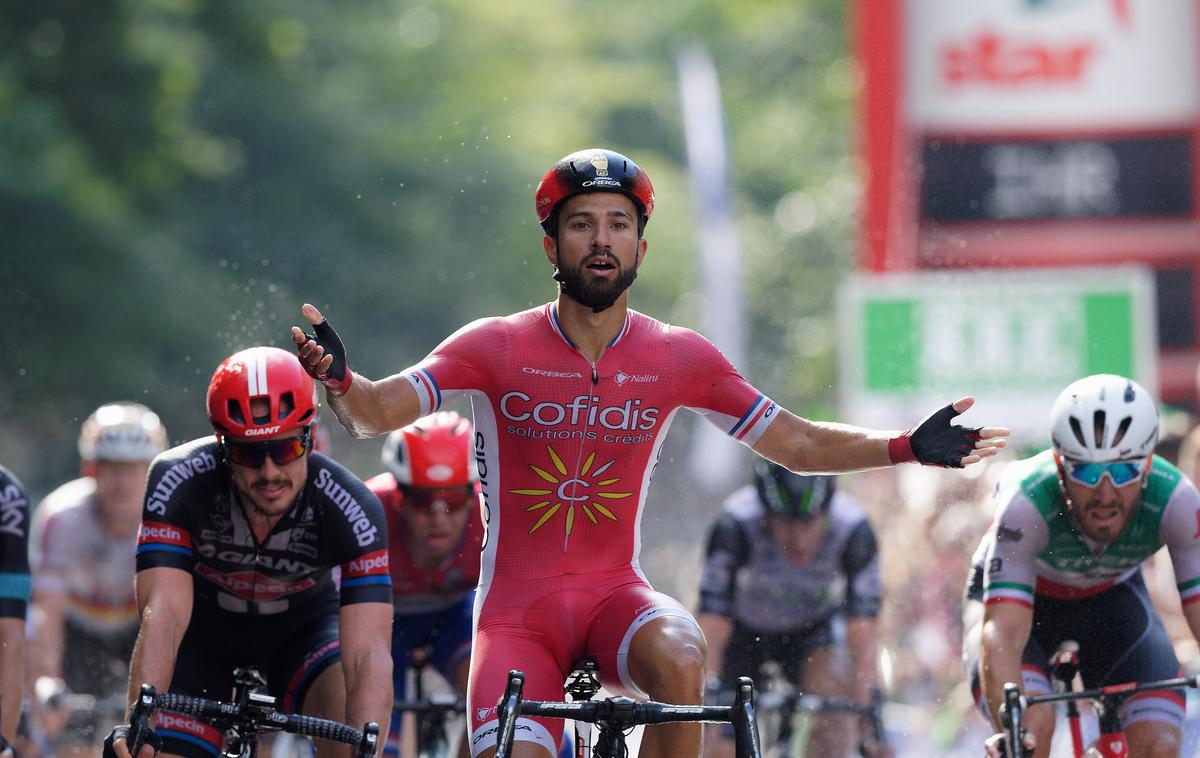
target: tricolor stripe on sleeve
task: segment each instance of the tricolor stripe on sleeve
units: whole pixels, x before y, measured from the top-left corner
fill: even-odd
[[[1200,578],[1196,578],[1188,581],[1177,584],[1178,589],[1182,605],[1186,605],[1200,600]]]
[[[729,435],[740,441],[753,431],[756,438],[772,419],[777,405],[764,395],[759,395],[753,404],[729,431]]]
[[[421,407],[420,415],[424,416],[439,410],[442,402],[442,397],[440,389],[430,373],[424,369],[415,369],[403,374],[412,384],[418,395]]]
[[[160,551],[172,552],[192,556],[192,545],[189,534],[186,530],[171,524],[159,522],[143,521],[139,529],[137,544],[137,554]]]
[[[984,600],[985,605],[990,605],[995,603],[1008,602],[1015,603],[1032,608],[1034,596],[1032,587],[1014,582],[996,582],[985,585]]]

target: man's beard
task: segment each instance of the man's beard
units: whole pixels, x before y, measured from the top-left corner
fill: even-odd
[[[588,280],[585,276],[586,265],[596,255],[590,255],[573,268],[558,267],[552,277],[559,283],[561,291],[572,299],[598,313],[611,307],[624,291],[630,286],[637,276],[637,268],[636,263],[627,270],[621,268],[618,276],[611,280],[595,278]],[[610,256],[615,266],[621,266],[614,257]]]

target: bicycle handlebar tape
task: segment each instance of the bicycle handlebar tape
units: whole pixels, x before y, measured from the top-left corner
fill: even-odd
[[[325,386],[330,394],[340,396],[347,392],[352,382],[352,374],[348,367],[347,352],[344,343],[336,331],[326,319],[313,327],[314,333],[305,333],[306,337],[316,342],[333,360],[327,372],[319,373],[301,359],[301,364],[310,375]]]
[[[951,403],[926,417],[917,426],[888,441],[888,451],[891,462],[897,464],[915,461],[925,465],[953,468],[962,468],[962,459],[973,452],[976,443],[980,438],[980,428],[969,428],[949,423],[959,414]]]

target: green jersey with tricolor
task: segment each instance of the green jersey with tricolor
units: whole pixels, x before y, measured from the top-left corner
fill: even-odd
[[[1133,576],[1144,561],[1166,544],[1184,605],[1200,598],[1200,492],[1178,469],[1155,455],[1142,492],[1141,501],[1127,526],[1113,543],[1105,544],[1087,538],[1068,515],[1052,450],[1010,465],[996,490],[997,519],[977,552],[985,564],[984,603],[1013,602],[1032,607],[1035,594],[1060,599],[1073,599],[1095,595]]]

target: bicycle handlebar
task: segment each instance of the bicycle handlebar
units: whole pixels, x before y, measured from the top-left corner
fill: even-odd
[[[1187,688],[1200,688],[1200,675],[1168,679],[1142,683],[1134,682],[1109,685],[1089,690],[1071,691],[1022,697],[1022,708],[1041,703],[1083,699],[1100,699],[1106,697],[1123,697],[1147,691]]]
[[[606,723],[615,728],[625,728],[642,725],[683,722],[716,722],[727,723],[731,721],[733,706],[695,706],[677,705],[648,701],[637,701],[627,697],[612,697],[604,700],[575,702],[525,701],[520,702],[520,714],[526,716],[568,719],[590,723]]]
[[[356,757],[371,758],[375,755],[379,737],[379,725],[369,721],[361,731],[340,722],[298,714],[286,714],[274,709],[274,697],[252,693],[244,706],[176,693],[157,693],[151,685],[143,685],[138,699],[131,710],[129,744],[134,755],[144,741],[151,709],[159,709],[197,717],[223,727],[248,726],[259,732],[280,731],[357,746]]]
[[[735,724],[736,755],[758,758],[761,752],[754,715],[753,683],[747,676],[739,679],[736,700],[734,706],[699,706],[670,704],[652,701],[637,701],[627,697],[613,697],[598,701],[555,702],[551,701],[526,701],[521,698],[525,677],[522,671],[514,670],[509,672],[508,687],[497,705],[498,730],[496,758],[509,758],[518,716],[546,717],[600,724],[602,729],[621,730],[640,725],[686,722],[714,722]]]
[[[1022,744],[1022,738],[1024,731],[1021,716],[1024,709],[1037,704],[1086,699],[1100,699],[1104,700],[1116,698],[1119,702],[1132,695],[1143,692],[1187,688],[1200,688],[1200,675],[1168,679],[1140,683],[1133,682],[1108,685],[1088,690],[1072,691],[1026,696],[1022,695],[1016,684],[1006,683],[1004,688],[1005,706],[1004,716],[1006,721],[1003,725],[1008,745],[1014,746],[1013,752],[1023,755],[1027,755]]]

